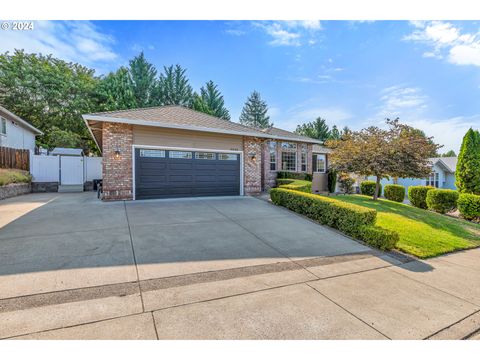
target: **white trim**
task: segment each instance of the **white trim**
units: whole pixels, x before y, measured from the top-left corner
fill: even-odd
[[[324,169],[323,171],[314,171],[313,173],[325,174],[327,171],[327,154],[321,153],[312,153],[312,170],[313,168],[313,156],[316,155],[317,157],[317,162],[318,160],[318,156],[320,155],[324,157],[324,165],[325,163]],[[319,165],[315,164],[317,168],[317,170],[318,170],[318,166]]]
[[[43,132],[36,128],[32,125],[18,116],[14,114],[2,106],[0,106],[0,111],[2,111],[12,118],[17,121],[25,127],[29,129],[31,131],[36,135],[43,135]]]
[[[320,144],[322,143],[320,141],[313,139],[296,139],[282,136],[266,134],[258,132],[251,132],[211,128],[189,125],[168,124],[155,121],[143,120],[138,120],[105,116],[89,115],[87,114],[82,116],[85,121],[88,120],[106,122],[122,123],[127,124],[146,126],[177,129],[216,133],[236,135],[270,139],[276,139],[292,142]]]
[[[220,149],[189,148],[180,147],[158,146],[146,145],[136,144],[132,144],[132,185],[133,187],[132,192],[133,196],[133,200],[136,200],[135,185],[135,149],[137,148],[158,149],[173,150],[198,152],[203,151],[208,152],[223,153],[227,153],[240,154],[240,196],[244,196],[244,166],[243,151],[239,151]]]

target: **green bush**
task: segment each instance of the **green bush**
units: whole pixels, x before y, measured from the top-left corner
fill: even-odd
[[[384,191],[384,195],[386,199],[397,202],[403,202],[405,198],[405,187],[401,185],[391,184],[389,184],[385,186]]]
[[[13,183],[27,183],[31,182],[32,178],[32,176],[26,171],[19,170],[15,169],[0,169],[0,186],[7,185]]]
[[[480,220],[480,196],[478,195],[462,193],[459,196],[457,203],[458,209],[460,213],[465,219],[470,220]]]
[[[339,186],[340,190],[345,194],[351,194],[353,191],[353,185],[356,181],[347,174],[341,174],[338,178]]]
[[[399,240],[399,233],[377,226],[363,226],[361,229],[361,238],[370,246],[378,248],[382,250],[390,250],[394,248],[396,244]]]
[[[457,202],[459,195],[458,191],[445,189],[433,189],[427,192],[426,202],[428,209],[443,214],[453,210],[456,208]]]
[[[362,206],[347,203],[327,197],[281,188],[276,188],[271,190],[270,195],[273,203],[280,206],[283,206],[293,211],[306,216],[322,224],[338,229],[346,234],[359,237],[361,235],[360,230],[361,226],[366,225],[374,225],[376,220],[376,211]]]
[[[295,172],[280,171],[278,172],[277,173],[277,179],[292,179],[303,180],[312,181],[312,175],[307,173],[302,173],[304,172],[299,173]]]
[[[281,188],[289,189],[291,190],[295,190],[308,193],[312,193],[312,183],[309,181],[304,180],[282,179],[277,179],[277,185]]]
[[[331,169],[328,171],[327,180],[327,185],[329,193],[334,193],[335,191],[337,179],[337,172],[335,169]]]
[[[429,186],[410,186],[408,189],[408,198],[411,204],[416,207],[419,208],[423,209],[427,209],[427,205],[426,201],[427,193],[431,190],[436,188]]]
[[[361,182],[360,187],[361,194],[365,195],[372,196],[374,195],[376,186],[376,182],[367,180],[368,181],[365,181]],[[380,197],[382,193],[382,186],[383,185],[379,184],[378,197]]]

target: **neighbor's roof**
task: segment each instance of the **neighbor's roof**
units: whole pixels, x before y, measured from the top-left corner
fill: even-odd
[[[180,129],[209,132],[266,138],[314,143],[322,143],[312,138],[297,135],[291,132],[275,128],[271,128],[262,130],[242,125],[236,122],[228,121],[200,112],[181,106],[172,106],[166,106],[145,108],[117,111],[103,112],[83,115],[84,119],[91,130],[94,130],[91,123],[102,122],[114,122],[138,125]]]
[[[439,157],[435,158],[430,158],[430,161],[434,164],[440,163],[446,170],[452,173],[455,173],[458,159],[458,157]]]
[[[33,132],[34,134],[39,135],[43,135],[43,132],[36,128],[25,120],[16,115],[0,105],[0,112],[2,112],[16,121],[21,124],[26,128]]]

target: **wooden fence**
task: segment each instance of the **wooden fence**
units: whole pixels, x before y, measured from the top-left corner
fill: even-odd
[[[29,171],[30,169],[30,157],[29,150],[21,149],[16,149],[5,147],[0,147],[0,168],[11,168]]]

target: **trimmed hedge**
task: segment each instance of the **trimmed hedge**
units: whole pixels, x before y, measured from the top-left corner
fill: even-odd
[[[427,193],[431,190],[436,188],[429,186],[410,186],[408,189],[408,198],[411,204],[416,207],[419,208],[423,209],[427,209],[427,205],[426,201]]]
[[[458,191],[446,189],[433,189],[427,192],[426,202],[428,209],[443,214],[453,210],[456,208],[459,195]]]
[[[281,171],[277,172],[277,179],[292,179],[303,180],[312,181],[312,174],[300,172],[301,173],[294,172]]]
[[[277,179],[277,185],[281,188],[282,188],[299,191],[308,193],[312,193],[312,183],[309,181],[304,180],[282,179]]]
[[[347,203],[327,197],[312,194],[308,194],[298,191],[281,188],[275,188],[270,191],[271,200],[274,204],[283,206],[293,211],[306,216],[320,223],[337,229],[349,235],[355,236],[359,236],[361,226],[370,225],[374,225],[376,220],[376,211],[362,206]]]
[[[397,202],[403,202],[405,198],[405,187],[401,185],[393,184],[389,184],[384,187],[384,195],[386,199]]]
[[[367,180],[368,181],[365,181],[361,182],[360,186],[361,194],[371,196],[373,196],[375,191],[376,186],[376,182]],[[380,197],[382,193],[382,186],[383,185],[379,184],[378,197]]]
[[[363,226],[361,229],[361,238],[370,246],[378,248],[382,250],[390,250],[394,248],[396,244],[399,240],[399,235],[397,232],[377,226]]]
[[[377,247],[383,250],[390,249],[395,245],[399,237],[397,233],[377,226],[375,226],[376,218],[377,214],[376,210],[362,206],[348,203],[328,197],[312,194],[308,194],[293,190],[281,188],[277,188],[270,191],[271,200],[274,204],[285,207],[295,212],[306,216],[320,223],[337,229],[349,235],[359,239],[364,239],[369,245]]]
[[[464,193],[460,193],[457,203],[458,209],[460,213],[465,219],[470,220],[480,220],[480,197],[479,195]]]

